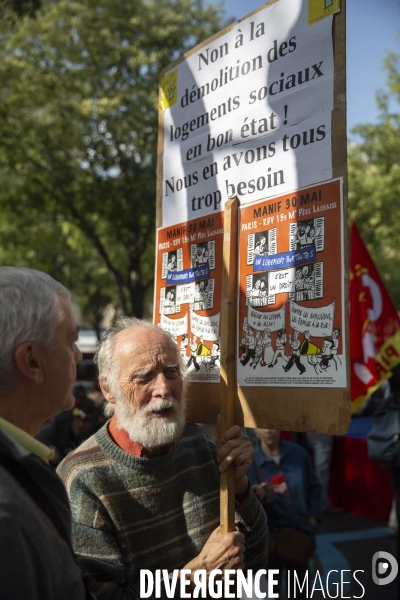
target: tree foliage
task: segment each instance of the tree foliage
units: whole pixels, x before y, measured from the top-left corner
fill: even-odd
[[[350,218],[355,221],[377,267],[397,308],[400,309],[400,134],[400,55],[391,52],[384,63],[388,73],[388,84],[386,93],[381,92],[377,98],[380,114],[378,122],[374,124],[360,125],[352,131],[361,138],[361,142],[352,143],[349,148],[349,196]],[[398,110],[388,109],[394,106]]]
[[[3,0],[2,6],[8,9],[13,13],[15,17],[20,18],[24,16],[34,17],[41,6],[41,0]]]
[[[2,237],[0,256],[3,262],[45,268],[79,295],[87,314],[94,322],[106,303],[112,302],[125,314],[143,315],[145,297],[150,293],[153,280],[158,99],[158,79],[161,69],[191,47],[223,27],[220,6],[204,6],[201,0],[44,0],[34,19],[21,16],[10,26],[6,18],[0,25],[0,174],[3,182],[0,191],[0,233]]]

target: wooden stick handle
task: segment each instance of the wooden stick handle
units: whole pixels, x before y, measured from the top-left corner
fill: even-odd
[[[239,201],[236,197],[226,201],[224,215],[223,269],[222,278],[221,329],[221,343],[220,354],[221,358],[220,377],[220,434],[222,434],[234,424],[234,411],[237,392],[236,363],[237,357],[236,347],[237,277],[238,220],[239,212]],[[235,491],[234,468],[232,464],[226,472],[221,474],[220,487],[220,525],[222,534],[234,531],[235,525]]]

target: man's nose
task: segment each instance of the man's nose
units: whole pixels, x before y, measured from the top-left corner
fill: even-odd
[[[158,397],[167,398],[170,394],[170,389],[168,383],[168,381],[164,373],[159,373],[156,375],[155,382],[154,391],[156,396]]]
[[[83,354],[82,353],[78,347],[76,343],[75,345],[74,354],[74,358],[76,363],[80,362],[83,358]]]

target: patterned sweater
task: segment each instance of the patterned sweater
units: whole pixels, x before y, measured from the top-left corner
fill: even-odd
[[[127,453],[117,446],[109,436],[107,424],[67,457],[59,467],[59,473],[66,486],[72,508],[74,548],[86,578],[96,596],[101,599],[138,599],[140,595],[140,569],[166,569],[170,572],[181,568],[199,554],[210,534],[219,524],[219,475],[216,466],[216,446],[196,424],[187,424],[183,433],[166,454],[149,458],[137,457]],[[245,566],[254,570],[265,567],[267,531],[265,513],[251,490],[249,495],[237,508],[237,518],[242,522],[246,538]],[[167,598],[162,586],[162,597]],[[179,598],[179,585],[175,597]]]

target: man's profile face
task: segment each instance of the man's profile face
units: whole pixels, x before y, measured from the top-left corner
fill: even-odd
[[[45,362],[45,378],[44,382],[46,389],[43,400],[47,404],[42,406],[47,413],[46,419],[73,407],[75,403],[75,399],[72,392],[74,384],[76,380],[76,363],[82,359],[82,355],[76,344],[78,337],[78,328],[70,306],[69,302],[63,298],[59,298],[60,305],[64,315],[63,320],[56,327],[52,346],[48,356]]]

